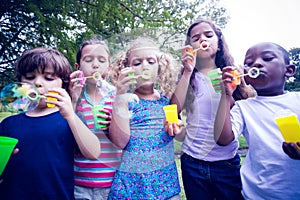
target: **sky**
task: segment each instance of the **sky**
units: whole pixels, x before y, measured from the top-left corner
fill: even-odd
[[[227,13],[230,17],[229,23],[222,30],[229,47],[231,53],[235,60],[235,64],[239,65],[243,63],[244,56],[248,48],[257,43],[262,42],[274,42],[282,46],[288,50],[295,47],[300,48],[300,0],[221,0],[220,3],[227,9]]]

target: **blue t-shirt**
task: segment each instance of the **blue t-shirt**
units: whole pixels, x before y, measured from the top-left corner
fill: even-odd
[[[49,199],[53,200],[58,199],[74,199],[74,183],[73,166],[74,150],[76,146],[75,140],[67,121],[63,118],[59,112],[56,112],[45,116],[37,117],[30,117],[23,114],[14,115],[4,119],[0,125],[0,135],[16,138],[20,141],[16,146],[20,150],[18,154],[11,156],[2,176],[3,181],[0,185],[0,198],[3,200],[18,200]]]

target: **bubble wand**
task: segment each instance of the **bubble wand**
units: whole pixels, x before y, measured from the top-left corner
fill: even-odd
[[[144,70],[141,75],[139,75],[137,76],[143,78],[141,79],[149,80],[152,76],[152,74],[150,70]]]
[[[38,90],[37,89],[33,84],[27,83],[18,82],[14,82],[7,85],[1,90],[0,97],[1,103],[4,107],[13,112],[25,112],[34,110],[38,105],[41,98],[47,98],[47,100],[58,100],[55,98],[51,97],[47,97],[43,95],[39,94]],[[50,103],[46,103],[48,107],[54,107],[55,105]],[[57,94],[56,92],[49,92],[50,95],[50,93]]]
[[[194,49],[192,47],[188,46],[184,47],[183,50],[183,54],[184,56],[187,52],[188,53],[192,54],[195,59],[196,55],[196,54],[198,50],[206,51],[210,46],[210,43],[207,41],[202,41],[201,43],[200,41],[200,46],[198,48]],[[188,63],[190,63],[193,61],[189,60],[188,59]]]
[[[127,75],[130,77],[134,77],[139,78],[139,77],[145,80],[147,80],[151,79],[152,75],[152,72],[149,70],[144,70],[142,73],[142,74],[135,76],[135,73],[133,72],[131,72]],[[136,79],[131,79],[133,80],[130,80],[129,90],[128,90],[131,94],[134,91],[136,86],[135,87],[136,82],[137,84]]]
[[[91,76],[87,76],[85,77],[83,73],[83,72],[79,74],[77,80],[79,80],[81,85],[84,85],[86,80],[86,79],[90,78],[94,78],[93,79],[100,82],[102,80],[101,73],[99,72],[94,72]]]
[[[206,51],[210,46],[209,42],[205,41],[202,41],[200,44],[199,48],[194,49],[195,53],[196,52],[199,50],[201,50]]]
[[[259,76],[260,72],[259,68],[255,67],[251,68],[250,68],[247,73],[241,74],[239,74],[237,70],[234,70],[231,72],[234,76],[234,78],[239,78],[244,76],[248,76],[252,78],[257,78]]]
[[[25,88],[25,91],[23,87],[23,90],[22,87],[17,89],[17,91],[15,92],[17,92],[25,97],[26,97],[32,101],[37,101],[42,98],[46,98],[47,100],[56,101],[57,101],[57,99],[53,97],[47,97],[43,95],[40,95],[38,91],[35,87],[31,88],[26,88],[27,86],[24,84],[21,86],[25,86],[26,90]],[[54,106],[55,108],[55,104],[49,103],[47,103],[47,107],[53,108]],[[51,92],[47,92],[50,94],[57,94],[57,92],[49,91]]]
[[[229,72],[233,75],[233,80],[232,84],[237,85],[238,85],[242,82],[241,81],[240,77],[247,76],[249,76],[251,78],[257,78],[259,76],[260,72],[259,68],[255,67],[253,67],[249,69],[247,73],[241,74],[239,74],[238,70],[234,70]]]
[[[152,76],[152,74],[150,70],[144,70],[142,73],[142,74],[136,76],[136,78],[142,77],[140,78],[147,80],[151,78]],[[135,76],[135,73],[134,72],[130,72],[128,75],[128,76],[133,77]],[[131,81],[135,83],[135,80],[133,80]]]

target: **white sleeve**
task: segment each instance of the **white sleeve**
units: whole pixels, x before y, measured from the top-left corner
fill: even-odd
[[[235,139],[236,139],[241,136],[241,134],[245,132],[245,123],[243,115],[241,111],[240,105],[236,102],[236,103],[231,109],[230,113],[232,128],[233,134],[234,132]]]

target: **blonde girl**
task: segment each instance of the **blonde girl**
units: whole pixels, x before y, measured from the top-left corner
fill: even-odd
[[[118,146],[124,150],[120,166],[115,175],[109,199],[179,199],[180,188],[174,156],[173,137],[169,133],[164,131],[164,116],[163,106],[170,104],[169,99],[173,92],[177,75],[174,61],[170,55],[162,52],[152,39],[146,38],[139,38],[131,44],[129,49],[125,53],[120,55],[116,63],[115,69],[116,91],[117,95],[114,103],[112,120],[110,128],[110,135],[113,142]],[[126,93],[129,89],[132,93]]]

